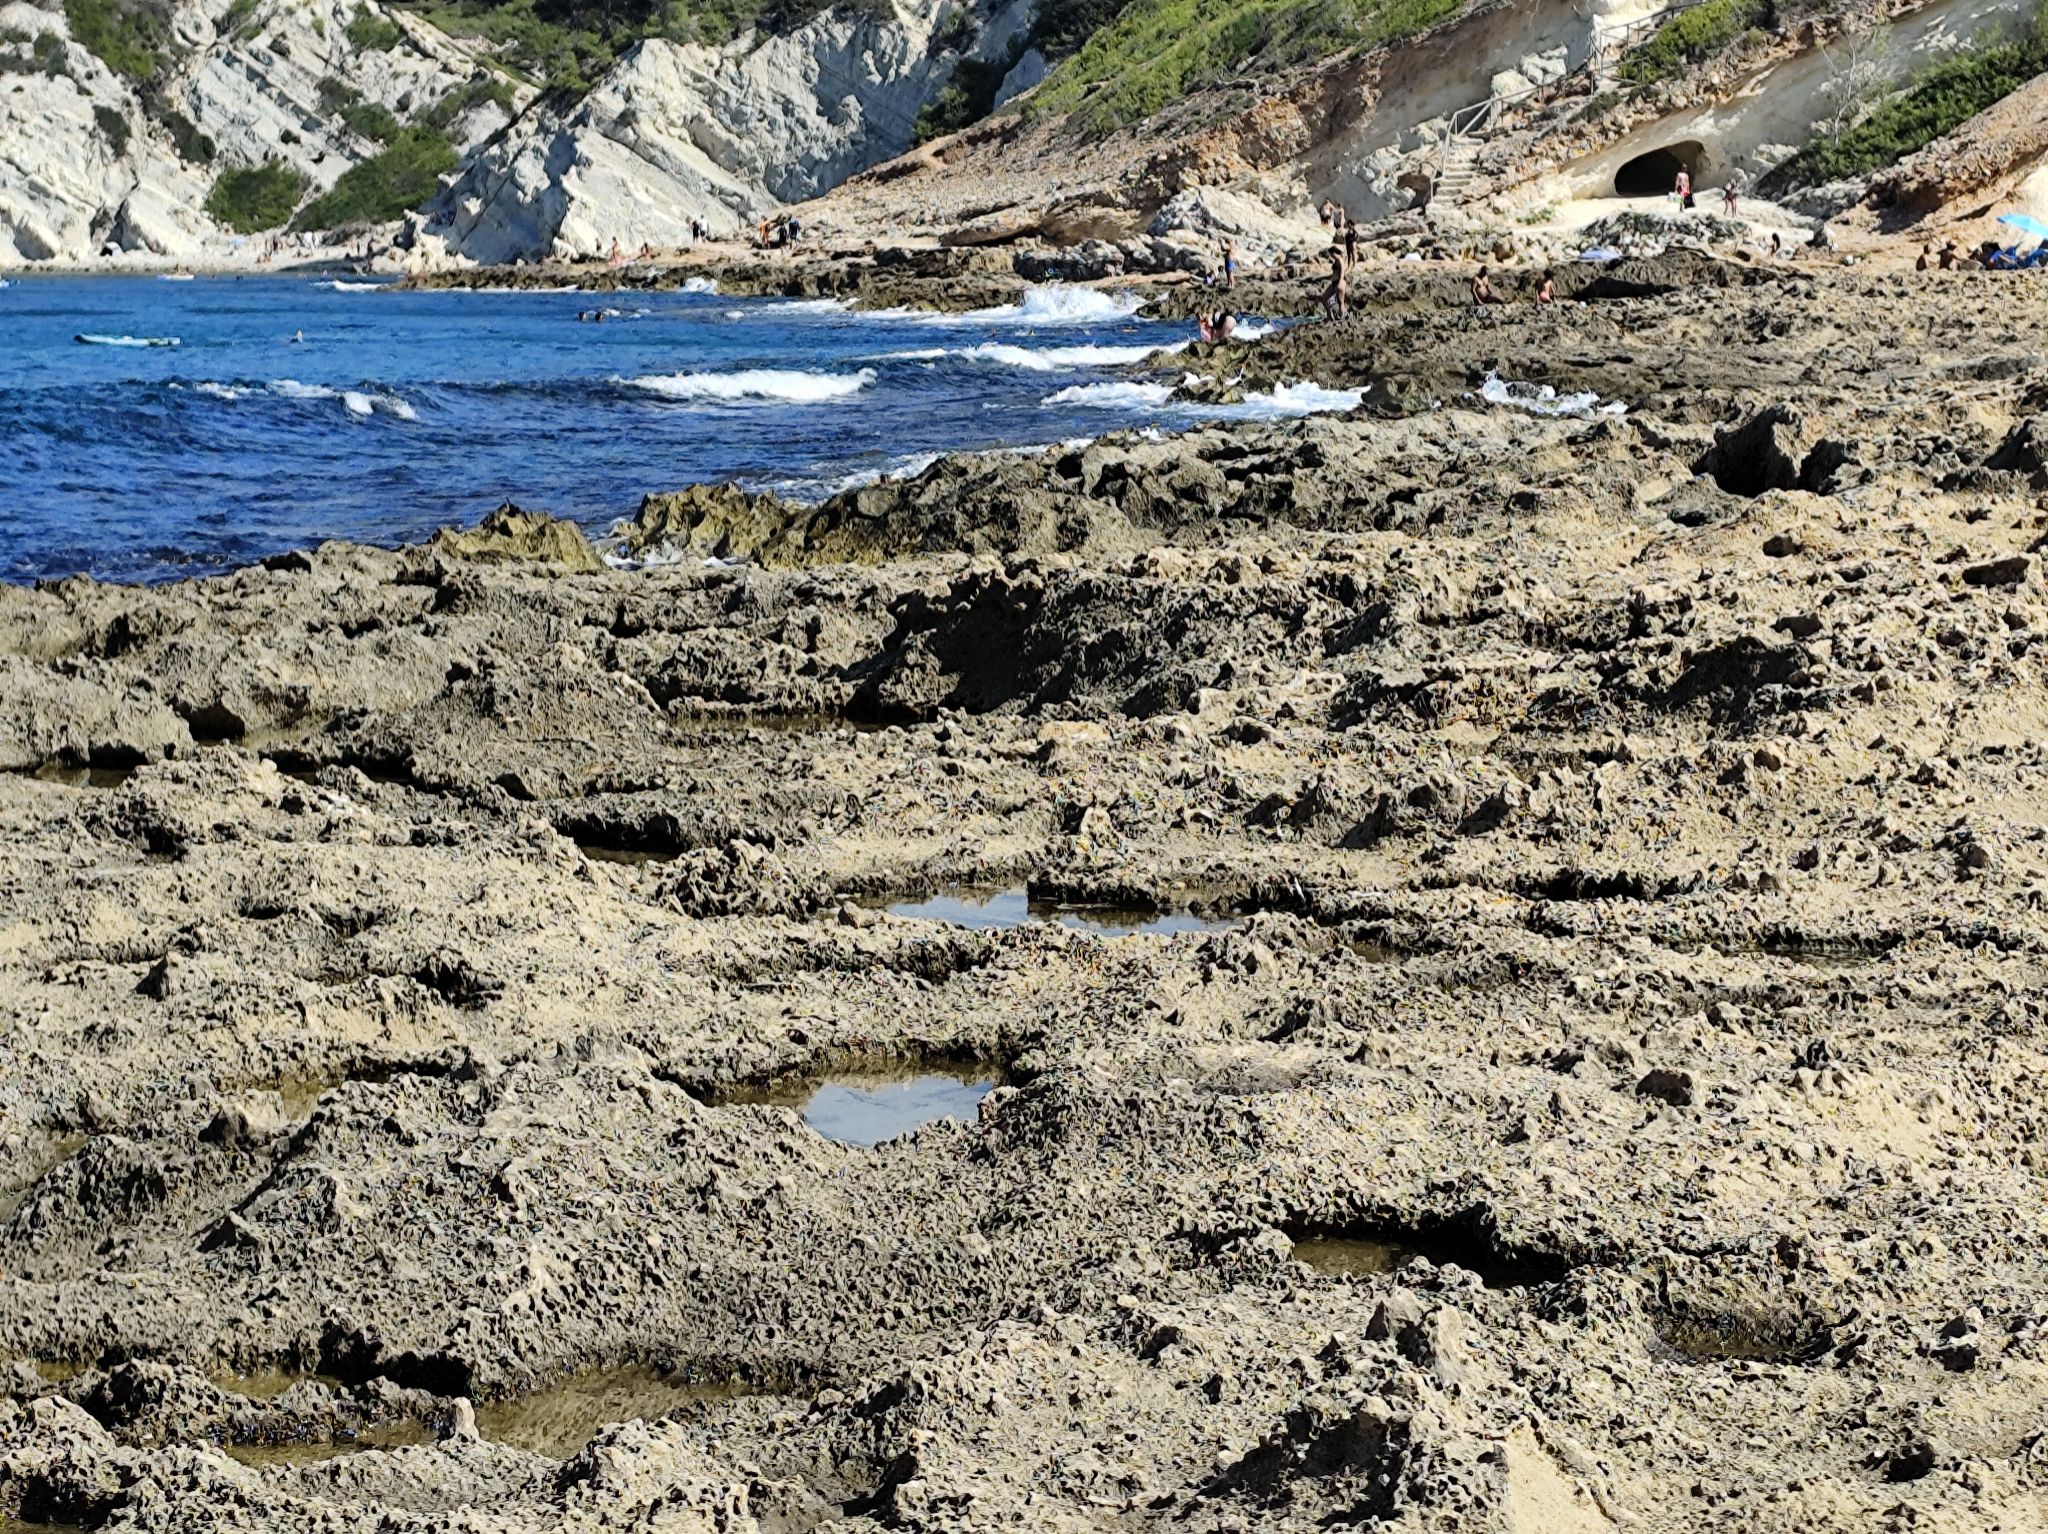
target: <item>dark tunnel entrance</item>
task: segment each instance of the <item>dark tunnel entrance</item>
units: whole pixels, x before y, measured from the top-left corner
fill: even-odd
[[[1697,184],[1705,157],[1704,146],[1696,141],[1685,141],[1653,150],[1629,160],[1617,171],[1614,184],[1616,195],[1633,198],[1664,195],[1672,191],[1677,173],[1681,168],[1690,172]]]

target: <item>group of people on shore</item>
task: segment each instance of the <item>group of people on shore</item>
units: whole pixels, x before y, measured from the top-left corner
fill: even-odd
[[[1922,273],[1932,270],[1947,271],[1972,267],[1993,271],[2048,270],[2048,240],[2023,255],[2018,247],[2001,247],[1996,240],[1985,240],[1974,250],[1967,253],[1960,251],[1955,240],[1949,238],[1937,252],[1931,242],[1924,243],[1915,261],[1915,270]]]

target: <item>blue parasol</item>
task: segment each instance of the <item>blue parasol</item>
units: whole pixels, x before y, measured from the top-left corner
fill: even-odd
[[[2000,215],[1998,221],[2015,227],[2040,239],[2048,240],[2048,224],[2030,214],[2016,213]]]

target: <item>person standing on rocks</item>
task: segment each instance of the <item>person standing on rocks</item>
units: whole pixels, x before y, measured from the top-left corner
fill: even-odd
[[[1344,318],[1348,312],[1347,271],[1343,246],[1334,239],[1325,254],[1331,269],[1331,275],[1321,297],[1321,305],[1326,315],[1333,320]]]
[[[1675,178],[1674,191],[1681,212],[1691,209],[1694,205],[1694,196],[1692,188],[1692,180],[1689,170],[1681,166]]]
[[[1226,237],[1222,244],[1222,257],[1225,287],[1228,291],[1235,288],[1237,269],[1237,249],[1234,237]]]

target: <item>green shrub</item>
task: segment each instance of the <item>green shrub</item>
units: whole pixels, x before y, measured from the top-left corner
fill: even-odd
[[[920,143],[957,131],[986,116],[1009,68],[1008,64],[963,58],[956,65],[946,85],[935,99],[922,109],[915,124],[916,140]]]
[[[1774,0],[1708,0],[1672,18],[1622,61],[1616,72],[1621,78],[1640,85],[1673,77],[1690,64],[1713,55],[1754,29],[1766,27],[1774,20]]]
[[[250,234],[284,225],[307,186],[304,176],[294,168],[272,160],[256,167],[224,170],[216,179],[204,207],[209,215],[239,233]]]
[[[169,0],[64,0],[72,38],[102,60],[112,71],[139,82],[156,76],[165,55],[173,48]]]
[[[50,78],[70,75],[69,59],[63,40],[55,33],[46,31],[38,34],[31,45],[31,59],[34,68]]]
[[[216,33],[244,41],[257,30],[252,20],[257,0],[233,0],[216,24]]]
[[[339,114],[342,121],[355,132],[378,143],[387,145],[395,141],[403,130],[403,124],[388,108],[379,103],[358,100],[344,107]]]
[[[105,105],[95,105],[93,113],[95,123],[102,135],[108,140],[115,158],[125,155],[130,139],[130,129],[127,119],[119,112]]]
[[[1192,91],[1221,80],[1255,59],[1263,67],[1282,67],[1352,46],[1373,47],[1403,39],[1461,10],[1466,0],[1134,0],[1056,68],[1032,101],[1032,113],[1072,112],[1075,128],[1090,137],[1144,119]]]
[[[426,126],[405,127],[381,154],[347,169],[328,192],[301,209],[292,226],[301,229],[328,229],[356,223],[376,223],[394,219],[427,201],[439,190],[439,176],[455,167],[458,157],[444,135]]]
[[[387,51],[403,42],[404,34],[396,24],[360,6],[346,27],[345,33],[350,43],[359,48],[374,51]]]
[[[337,115],[361,99],[360,94],[356,88],[331,75],[318,80],[316,87],[316,99],[321,111],[329,115]]]
[[[203,132],[182,112],[174,108],[163,108],[158,115],[158,120],[170,135],[175,149],[182,159],[193,165],[211,164],[217,154],[217,145],[211,137]]]
[[[509,114],[513,111],[516,98],[512,83],[497,73],[485,72],[474,76],[463,84],[451,90],[417,119],[426,126],[445,132],[467,114],[488,103],[495,103]]]
[[[1921,149],[2048,69],[2048,32],[2038,25],[2026,36],[1957,52],[1931,66],[1903,91],[1894,95],[1840,136],[1813,142],[1760,178],[1759,190],[1767,194],[1868,174]]]

